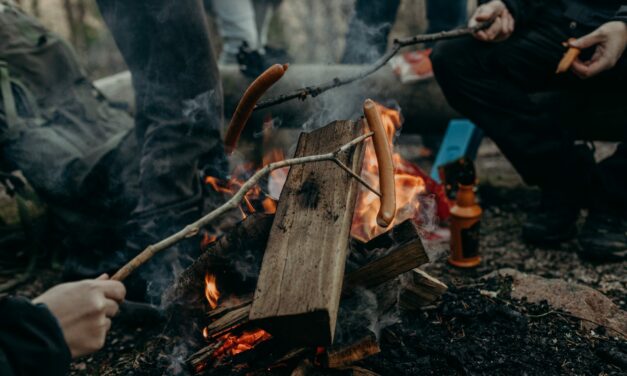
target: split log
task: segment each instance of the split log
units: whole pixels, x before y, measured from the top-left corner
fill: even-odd
[[[350,345],[335,351],[329,352],[328,357],[327,366],[330,368],[342,368],[350,365],[355,362],[380,352],[381,351],[377,340],[371,336],[368,336]]]
[[[236,310],[245,306],[249,306],[252,302],[252,298],[244,298],[241,303],[227,306],[222,306],[212,310],[207,313],[207,318],[213,321],[218,319],[230,312]]]
[[[399,300],[401,308],[408,310],[417,310],[434,302],[439,299],[441,295],[445,293],[448,289],[447,285],[420,269],[415,269],[403,276],[402,285]]]
[[[255,321],[274,336],[293,343],[312,345],[323,345],[332,343],[340,300],[351,224],[360,183],[330,162],[295,166],[291,168],[282,192],[265,253],[249,318]],[[323,128],[301,135],[295,157],[329,152],[363,133],[362,124],[350,121],[336,121]],[[352,151],[338,155],[339,159],[355,173],[360,174],[363,155],[363,145],[359,144]]]
[[[218,319],[207,326],[203,334],[204,334],[206,338],[216,338],[241,325],[248,323],[248,318],[251,306],[249,303],[238,308],[228,312]]]
[[[424,246],[418,234],[418,230],[412,222],[409,220],[404,222],[388,234],[383,234],[367,243],[365,247],[379,248],[379,245],[394,244],[394,238],[409,239],[397,245],[386,255],[350,273],[347,277],[344,283],[344,292],[348,293],[357,286],[361,286],[367,288],[375,287],[419,266],[429,262]],[[412,232],[415,236],[411,236]]]

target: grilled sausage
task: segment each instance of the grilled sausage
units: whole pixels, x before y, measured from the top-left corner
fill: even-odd
[[[240,100],[228,126],[224,142],[227,154],[231,154],[236,147],[240,136],[253,111],[256,104],[263,94],[281,78],[288,68],[288,64],[275,64],[265,71],[251,83]]]
[[[392,155],[384,126],[382,122],[380,113],[374,101],[368,99],[364,102],[363,109],[370,131],[374,132],[373,139],[373,144],[378,163],[380,186],[380,208],[377,217],[377,222],[379,226],[386,227],[390,225],[395,217],[396,209],[394,169]]]
[[[581,51],[580,49],[574,47],[570,47],[565,53],[563,57],[559,63],[555,74],[560,74],[568,71],[573,63],[579,55]],[[569,44],[577,39],[571,38],[568,41]]]

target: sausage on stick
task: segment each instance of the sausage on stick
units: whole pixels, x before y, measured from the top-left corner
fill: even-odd
[[[579,48],[571,47],[565,52],[563,57],[559,63],[555,74],[560,74],[568,71],[573,63],[579,55],[581,51]],[[570,38],[567,43],[568,44],[575,41],[577,39]]]
[[[288,68],[288,64],[275,64],[265,71],[250,84],[239,102],[228,126],[224,142],[226,151],[230,155],[236,147],[240,136],[253,111],[256,104],[263,94],[281,78]]]
[[[373,144],[378,163],[380,187],[380,208],[377,217],[377,222],[379,226],[386,227],[391,224],[395,216],[396,209],[394,169],[392,155],[386,133],[385,129],[383,125],[378,107],[372,99],[367,99],[363,105],[364,113],[370,130],[374,133],[373,138]]]

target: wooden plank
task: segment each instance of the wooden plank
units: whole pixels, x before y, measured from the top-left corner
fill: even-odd
[[[417,231],[414,226],[416,235],[413,240],[409,240],[397,245],[386,255],[350,273],[345,280],[344,292],[349,292],[357,286],[361,286],[367,288],[374,287],[394,278],[399,275],[428,262],[429,260]],[[408,237],[408,224],[403,224],[398,226],[402,231],[404,237]],[[406,222],[413,227],[410,221]]]
[[[332,342],[342,288],[349,235],[359,183],[333,163],[324,162],[291,167],[281,196],[268,241],[249,317],[275,336],[294,343],[312,345],[326,345]],[[323,128],[301,135],[295,156],[311,155],[330,152],[362,134],[362,124],[350,121],[336,121]],[[337,156],[356,173],[360,174],[363,155],[363,144],[360,144],[351,151]]]

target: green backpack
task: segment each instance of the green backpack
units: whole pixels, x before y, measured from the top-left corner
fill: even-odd
[[[19,9],[12,1],[0,0],[0,167],[5,174],[19,170],[37,194],[45,201],[53,217],[79,224],[85,223],[84,217],[75,211],[76,202],[85,202],[91,198],[85,196],[85,182],[100,162],[123,143],[130,144],[134,122],[129,113],[113,106],[95,89],[81,68],[73,50],[62,38],[44,28],[39,21]]]

